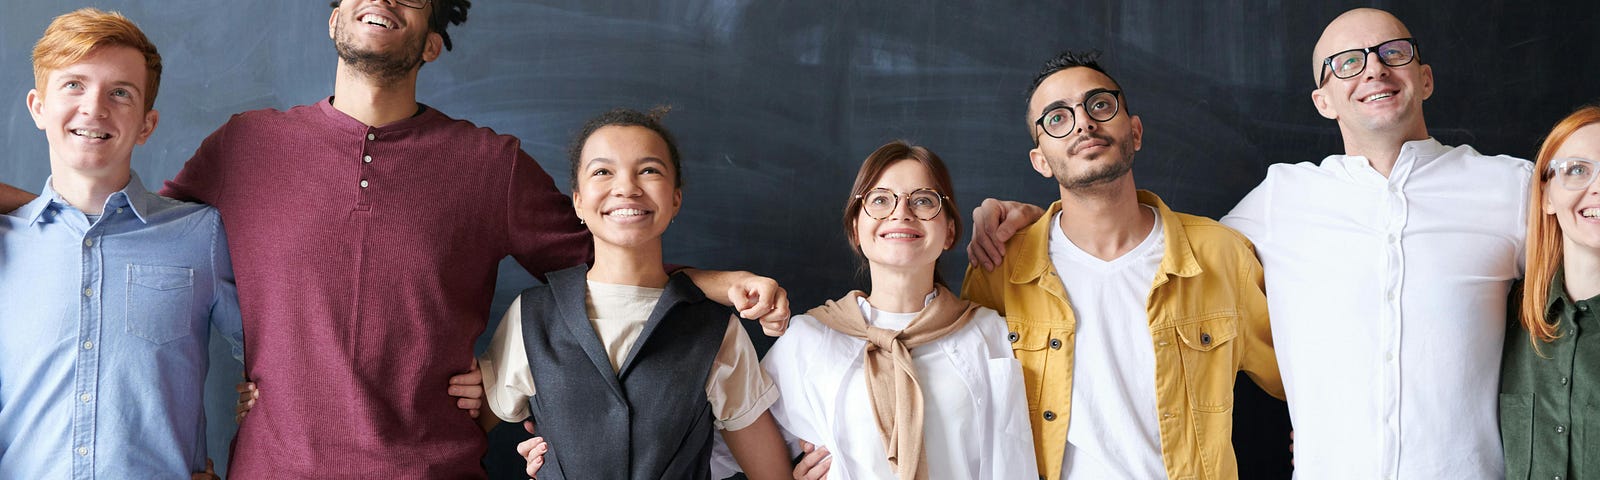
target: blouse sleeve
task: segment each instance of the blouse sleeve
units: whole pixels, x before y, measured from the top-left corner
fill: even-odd
[[[505,313],[485,353],[478,359],[484,380],[485,398],[492,412],[505,422],[518,423],[530,417],[528,401],[536,392],[529,362],[526,355],[521,324],[520,295]]]
[[[715,419],[715,425],[720,430],[740,430],[750,425],[777,400],[778,391],[773,382],[762,369],[758,355],[752,343],[735,316],[730,316],[722,345],[714,361],[711,374],[707,382],[706,391]]]

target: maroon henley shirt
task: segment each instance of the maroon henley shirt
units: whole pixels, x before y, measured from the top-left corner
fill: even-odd
[[[499,261],[509,254],[535,276],[588,261],[591,253],[590,237],[577,221],[569,197],[557,190],[550,176],[520,148],[519,140],[424,107],[419,115],[382,127],[371,127],[335,109],[328,98],[314,105],[240,113],[209,136],[162,194],[207,203],[220,209],[232,250],[245,333],[247,376],[259,385],[261,398],[238,430],[229,472],[235,478],[482,478],[485,435],[447,393],[448,378],[469,369],[475,340],[486,327]]]

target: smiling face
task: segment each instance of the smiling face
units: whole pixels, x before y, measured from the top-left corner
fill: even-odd
[[[1420,57],[1405,65],[1392,67],[1383,64],[1376,54],[1367,54],[1363,71],[1352,78],[1341,79],[1326,73],[1326,83],[1312,92],[1313,102],[1320,114],[1338,122],[1346,136],[1401,135],[1413,139],[1427,137],[1421,104],[1434,93],[1431,67],[1423,63]],[[1356,9],[1341,15],[1326,28],[1314,49],[1313,60],[1316,78],[1325,72],[1324,59],[1339,52],[1376,46],[1394,39],[1410,38],[1411,34],[1401,22],[1389,13],[1373,9]]]
[[[1592,257],[1600,257],[1600,182],[1591,183],[1582,190],[1569,190],[1561,185],[1560,174],[1546,181],[1545,191],[1544,214],[1555,216],[1563,238],[1563,250],[1569,253],[1585,249]],[[1600,162],[1600,124],[1589,124],[1573,132],[1551,157],[1553,164],[1559,164],[1564,159],[1583,159]],[[1574,164],[1567,169],[1586,168],[1593,169],[1595,165]]]
[[[1036,125],[1031,128],[1039,145],[1028,153],[1035,170],[1043,176],[1055,178],[1064,189],[1071,190],[1103,185],[1123,178],[1130,172],[1134,153],[1142,147],[1142,121],[1137,117],[1123,110],[1106,122],[1095,121],[1083,112],[1091,106],[1079,106],[1086,99],[1099,92],[1119,89],[1115,82],[1105,74],[1087,67],[1072,67],[1052,74],[1040,83],[1030,99],[1029,110],[1032,116],[1037,116],[1063,105],[1072,106],[1075,128],[1063,138],[1056,138],[1046,133]]]
[[[433,2],[420,9],[403,6],[393,2],[368,0],[344,0],[331,14],[329,20],[329,32],[342,63],[370,76],[381,79],[395,79],[414,72],[423,62],[437,60],[442,47],[442,38],[436,33],[431,33],[428,22]]]
[[[613,126],[600,127],[585,140],[580,154],[581,162],[573,195],[573,202],[577,215],[584,221],[597,243],[621,247],[632,247],[660,241],[660,237],[678,212],[682,202],[681,191],[675,185],[675,171],[665,140],[648,128],[636,126]]]
[[[155,110],[146,110],[146,87],[148,72],[143,54],[133,48],[122,46],[97,47],[78,62],[50,71],[39,89],[31,90],[27,97],[28,108],[36,126],[47,134],[53,171],[64,169],[92,177],[110,177],[126,175],[133,147],[145,143],[156,126],[159,117]]]
[[[882,188],[895,193],[901,199],[883,219],[875,219],[861,211],[853,220],[854,240],[873,271],[884,269],[911,271],[932,270],[941,253],[952,246],[955,239],[955,227],[951,216],[944,211],[928,220],[920,220],[913,213],[907,197],[918,189],[939,189],[939,185],[928,168],[918,161],[906,159],[896,161],[888,166],[869,190]]]

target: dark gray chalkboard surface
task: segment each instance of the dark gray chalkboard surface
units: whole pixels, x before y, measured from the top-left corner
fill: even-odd
[[[677,133],[685,159],[685,209],[667,236],[668,260],[708,268],[747,269],[775,277],[787,286],[798,311],[863,285],[839,226],[840,209],[860,159],[888,139],[903,138],[931,147],[949,163],[965,210],[990,195],[1045,204],[1055,196],[1055,186],[1028,168],[1022,93],[1041,63],[1063,48],[1103,50],[1105,66],[1124,86],[1130,111],[1143,117],[1147,136],[1134,168],[1139,186],[1156,191],[1175,209],[1218,218],[1259,181],[1271,163],[1314,161],[1343,150],[1335,124],[1318,116],[1310,104],[1310,49],[1325,23],[1359,2],[1224,1],[634,0],[525,1],[478,0],[467,23],[451,30],[456,48],[422,70],[418,98],[438,110],[521,138],[525,149],[565,186],[565,145],[582,120],[612,106],[673,105],[667,124]],[[50,18],[83,5],[119,10],[141,24],[165,56],[160,127],[132,162],[150,188],[173,176],[203,138],[235,112],[313,103],[331,94],[335,57],[326,31],[327,0],[5,2],[0,19],[0,89],[11,100],[0,113],[0,181],[37,191],[48,174],[46,144],[22,106],[32,82],[28,52]],[[1600,54],[1593,25],[1600,24],[1600,8],[1590,1],[1458,1],[1373,2],[1406,20],[1435,73],[1436,94],[1425,104],[1432,133],[1446,144],[1470,144],[1485,152],[1530,157],[1542,133],[1566,112],[1600,94]],[[1246,478],[1282,478],[1287,470],[1287,422],[1282,404],[1242,386],[1237,415],[1241,468]],[[231,408],[237,364],[218,357],[210,391],[212,456],[222,462],[233,427]],[[509,261],[503,267],[493,322],[530,277]],[[955,250],[942,259],[945,278],[960,279],[966,256]]]

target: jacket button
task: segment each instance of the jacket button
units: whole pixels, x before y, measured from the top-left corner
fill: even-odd
[[[1207,333],[1202,333],[1200,338],[1203,345],[1210,345],[1212,342],[1212,336]]]
[[[1059,349],[1061,346],[1061,340],[1052,338],[1049,343],[1051,349]]]
[[[1043,414],[1043,418],[1047,421],[1055,421],[1056,415],[1051,411],[1045,411]]]
[[[1019,334],[1016,332],[1008,332],[1008,339],[1010,343],[1016,343],[1019,339]]]

